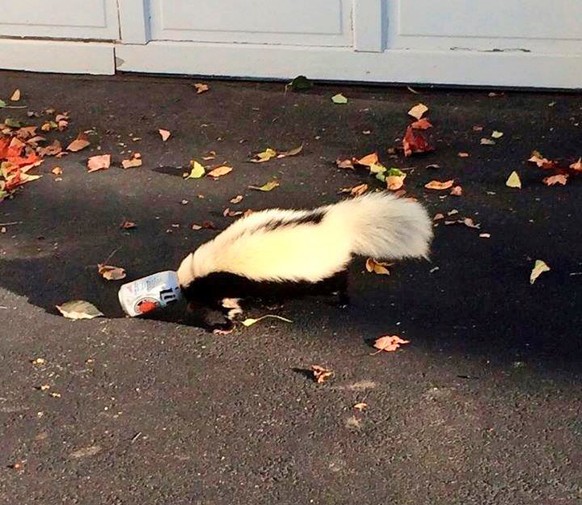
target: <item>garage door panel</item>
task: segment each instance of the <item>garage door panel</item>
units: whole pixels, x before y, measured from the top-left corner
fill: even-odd
[[[178,1],[173,0],[150,0],[149,8],[151,19],[150,31],[152,40],[161,40],[209,42],[255,43],[336,46],[346,46],[351,44],[350,12],[352,0],[257,0],[224,0],[218,3],[201,0]]]

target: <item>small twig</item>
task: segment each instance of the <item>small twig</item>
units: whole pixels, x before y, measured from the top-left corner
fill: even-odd
[[[131,440],[131,443],[134,443],[142,434],[142,432],[138,432]]]
[[[122,248],[120,247],[116,249],[102,262],[102,263],[106,265],[111,258]]]
[[[8,226],[20,224],[23,222],[21,221],[14,221],[12,222],[0,223],[0,226]]]

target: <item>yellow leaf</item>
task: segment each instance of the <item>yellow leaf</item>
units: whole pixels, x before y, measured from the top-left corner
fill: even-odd
[[[508,178],[506,182],[506,186],[513,188],[517,188],[521,189],[522,188],[521,181],[517,172],[513,171]]]
[[[503,132],[499,131],[493,131],[491,135],[491,136],[493,139],[497,139],[501,138],[504,134]]]
[[[249,327],[266,318],[274,318],[285,322],[292,323],[293,321],[283,317],[277,315],[267,314],[256,319],[250,318],[245,319],[242,323],[245,327]]]
[[[223,176],[229,173],[233,170],[233,168],[229,166],[224,165],[216,168],[210,171],[207,175],[216,178]]]
[[[21,97],[21,93],[19,89],[16,89],[13,93],[10,98],[10,100],[14,102],[18,102],[19,101]]]
[[[333,103],[338,104],[346,104],[348,103],[348,99],[342,94],[340,93],[335,95],[331,98],[331,99]]]
[[[279,152],[277,155],[277,158],[283,158],[291,156],[294,156],[302,152],[303,148],[303,144],[301,144],[301,145],[295,148],[288,151]]]
[[[418,120],[420,120],[425,113],[429,110],[427,106],[421,103],[420,103],[412,107],[408,112],[408,114]]]
[[[249,161],[256,163],[260,163],[268,161],[277,156],[277,152],[271,148],[267,148],[265,151],[255,154],[253,158]]]
[[[270,181],[259,187],[255,186],[249,186],[250,189],[252,189],[260,191],[267,192],[271,191],[281,185],[276,181]]]
[[[550,271],[550,268],[544,261],[540,260],[536,260],[535,263],[534,267],[531,272],[530,277],[530,284],[534,284],[536,280],[542,273]]]
[[[188,179],[193,178],[195,179],[203,177],[205,174],[205,170],[203,166],[198,162],[195,160],[191,160],[190,165],[191,163],[191,169],[190,173],[186,175],[187,180]]]
[[[73,300],[56,307],[65,318],[76,320],[81,319],[91,319],[105,315],[89,302],[81,300]]]
[[[158,130],[158,131],[164,143],[165,142],[166,142],[171,135],[171,132],[167,130],[161,129]]]

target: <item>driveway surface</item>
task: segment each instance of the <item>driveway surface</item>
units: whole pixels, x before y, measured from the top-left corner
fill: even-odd
[[[567,165],[582,155],[582,97],[578,94],[469,91],[318,85],[306,92],[286,91],[283,84],[206,81],[210,90],[197,95],[193,79],[125,76],[99,78],[0,72],[0,99],[24,109],[0,108],[0,119],[15,118],[36,126],[53,117],[45,109],[70,112],[68,129],[45,133],[65,146],[81,131],[90,130],[91,147],[62,158],[49,157],[31,173],[43,175],[0,203],[0,498],[1,504],[170,504],[575,505],[582,501],[582,244],[581,177],[571,177],[566,186],[544,186],[546,172],[527,161],[534,149]],[[364,169],[338,169],[334,160],[376,152],[385,166],[405,168],[407,194],[426,204],[431,214],[455,212],[436,223],[431,261],[399,262],[386,277],[365,272],[365,258],[356,259],[351,270],[351,307],[342,310],[325,298],[297,300],[276,308],[255,307],[247,314],[255,319],[269,312],[292,320],[291,324],[271,318],[217,337],[187,323],[180,307],[143,320],[124,318],[116,299],[120,283],[101,280],[96,265],[105,261],[126,268],[129,280],[176,266],[186,253],[218,232],[211,229],[193,230],[190,225],[210,221],[220,230],[237,218],[223,216],[223,211],[285,207],[311,207],[339,200],[338,190],[367,182],[371,190],[383,186]],[[408,123],[407,110],[420,101],[428,106],[435,152],[405,158],[397,148]],[[94,303],[107,317],[82,321],[65,320],[54,307],[74,298]],[[183,179],[191,158],[213,167],[226,162],[235,169],[219,179]],[[411,341],[396,352],[373,355],[370,342],[383,335],[398,335]],[[287,150],[304,144],[301,154],[260,164],[248,163],[250,156],[267,148]],[[112,168],[87,174],[88,156],[111,153]],[[423,188],[432,179],[462,185],[461,197]],[[333,378],[316,384],[308,370],[315,363],[334,370]],[[528,277],[537,258],[552,268],[531,285]],[[143,166],[124,170],[119,165],[133,151],[142,154]],[[248,189],[274,179],[281,185],[270,193]],[[521,176],[522,190],[504,185],[512,170]],[[504,133],[493,146],[479,144],[495,130]],[[443,222],[467,217],[481,229]],[[341,91],[349,103],[335,105],[330,98]],[[137,223],[136,229],[120,230],[123,219]],[[17,103],[8,99],[17,87],[23,95]],[[157,132],[160,127],[172,133],[165,143]],[[228,201],[239,193],[245,197],[238,205]],[[59,177],[50,172],[57,165],[64,171]],[[202,161],[213,150],[215,160]]]

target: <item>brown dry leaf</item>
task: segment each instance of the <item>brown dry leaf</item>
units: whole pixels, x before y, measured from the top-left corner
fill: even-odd
[[[404,184],[404,181],[406,177],[406,173],[401,175],[388,175],[386,178],[387,189],[391,191],[395,191],[400,190]]]
[[[435,221],[444,219],[444,214],[440,213],[438,213],[434,215],[433,220]]]
[[[471,155],[469,153],[465,152],[459,152],[458,155],[458,157],[463,158],[467,158]]]
[[[292,149],[288,151],[279,152],[277,155],[277,158],[283,158],[287,157],[294,156],[302,152],[303,148],[303,144],[302,144],[296,148]]]
[[[536,260],[533,268],[530,275],[530,284],[534,284],[536,280],[542,273],[550,271],[550,267],[542,260]]]
[[[196,83],[193,85],[196,90],[197,94],[200,94],[208,91],[209,90],[209,86],[207,84],[201,83]]]
[[[90,143],[86,134],[82,132],[78,134],[77,138],[70,143],[67,147],[67,150],[73,152],[77,152],[89,146]]]
[[[224,165],[214,168],[214,169],[207,173],[207,175],[214,178],[218,178],[232,172],[233,168],[229,166],[225,165]]]
[[[387,267],[393,266],[393,263],[379,262],[372,258],[368,258],[366,261],[365,267],[368,272],[373,273],[380,275],[390,275],[390,271]]]
[[[130,159],[126,160],[122,160],[122,167],[125,169],[134,168],[142,166],[143,162],[141,158],[141,154],[139,153],[134,153]]]
[[[133,229],[137,227],[136,223],[124,219],[120,225],[119,227],[122,229]]]
[[[452,187],[451,192],[450,190],[450,195],[455,196],[462,196],[463,192],[462,187],[459,185]]]
[[[265,151],[257,153],[253,157],[250,161],[254,163],[259,163],[266,162],[276,157],[277,153],[274,149],[268,148]]]
[[[126,278],[126,272],[124,268],[103,264],[98,264],[98,272],[104,279],[109,280],[120,280]]]
[[[231,203],[236,204],[240,203],[243,199],[244,198],[243,195],[237,195],[229,200],[230,202]]]
[[[420,120],[425,113],[429,110],[427,106],[421,103],[419,103],[413,107],[408,111],[408,115],[413,116],[416,120]]]
[[[355,160],[355,163],[360,165],[367,166],[369,167],[373,165],[378,164],[379,160],[377,152],[376,152],[369,154],[359,159]]]
[[[496,141],[488,138],[483,137],[485,138],[481,138],[480,143],[481,145],[485,145],[489,146],[496,145]]]
[[[195,223],[194,222],[191,226],[191,229],[195,231],[201,230],[203,228],[202,226]]]
[[[51,144],[45,147],[37,149],[38,155],[42,157],[52,156],[56,156],[62,152],[62,146],[58,140],[54,140]]]
[[[344,188],[340,189],[340,193],[348,193],[352,196],[360,196],[365,193],[368,189],[368,185],[364,183],[353,187]]]
[[[226,217],[234,217],[239,216],[243,214],[243,211],[233,211],[229,209],[231,208],[226,208],[223,212],[223,216]]]
[[[459,222],[470,228],[480,229],[481,225],[474,222],[472,218],[471,218],[466,217],[459,221]]]
[[[169,138],[171,136],[171,132],[167,130],[163,129],[159,129],[158,131],[161,137],[163,142],[166,142]]]
[[[448,180],[443,182],[435,180],[433,180],[423,186],[427,189],[440,190],[445,190],[451,188],[454,184],[454,180]]]
[[[323,383],[333,376],[333,371],[325,368],[319,365],[311,365],[311,369],[314,376],[314,380],[318,383]]]
[[[63,174],[63,172],[62,168],[57,166],[58,167],[54,167],[51,171],[55,176],[59,176]]]
[[[214,151],[210,151],[208,154],[208,155],[202,157],[203,160],[206,161],[214,160],[216,157],[216,152]]]
[[[570,165],[569,168],[575,171],[582,171],[582,158],[579,158],[578,160]]]
[[[410,343],[410,341],[401,339],[399,336],[394,335],[392,336],[383,336],[375,340],[373,346],[378,350],[375,354],[384,351],[389,352],[393,352],[397,350],[402,345]]]
[[[87,162],[88,172],[92,172],[100,170],[109,168],[111,163],[111,155],[107,154],[99,155],[90,157]]]
[[[347,169],[354,169],[354,167],[353,163],[351,159],[336,159],[336,164],[338,168]]]
[[[540,152],[534,150],[531,155],[528,161],[536,164],[539,168],[546,169],[551,169],[556,168],[557,164],[556,162],[549,160],[542,156]]]
[[[557,184],[566,185],[568,178],[568,174],[557,174],[552,176],[546,177],[543,179],[543,183],[547,185],[548,186],[552,186]]]
[[[14,102],[18,102],[21,98],[21,94],[20,89],[16,89],[13,93],[10,98],[10,100]]]
[[[430,143],[424,131],[432,127],[432,124],[425,118],[423,118],[410,124],[406,130],[402,142],[403,151],[405,156],[408,157],[416,153],[424,153],[433,151],[434,147]]]
[[[367,409],[368,405],[364,402],[361,402],[354,405],[353,408],[361,412],[362,412]]]

